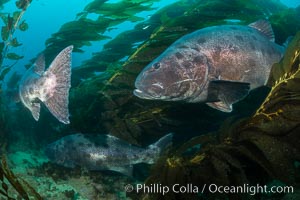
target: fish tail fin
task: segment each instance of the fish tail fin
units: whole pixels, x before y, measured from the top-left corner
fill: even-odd
[[[150,145],[149,144],[149,148],[158,148],[160,152],[161,152],[171,145],[172,144],[173,134],[174,133],[170,133],[166,135],[161,138],[156,142]]]
[[[162,153],[165,152],[166,149],[172,145],[173,133],[169,133],[161,138],[156,142],[148,146],[147,150],[146,151],[152,155],[153,155],[152,158],[146,157],[147,163],[151,164],[155,162]],[[150,154],[145,154],[148,155]]]
[[[68,101],[69,94],[69,90],[71,86],[71,53],[73,49],[73,45],[67,47],[63,50],[57,55],[44,75],[45,81],[50,84],[46,84],[46,93],[42,99],[41,99],[45,104],[51,113],[61,122],[65,124],[70,124],[69,117],[69,113],[68,109],[69,99]]]

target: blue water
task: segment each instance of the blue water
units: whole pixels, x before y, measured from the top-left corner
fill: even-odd
[[[76,20],[76,15],[84,10],[84,7],[94,0],[51,0],[37,1],[33,0],[33,1],[22,18],[30,25],[26,32],[16,31],[15,35],[23,45],[19,48],[13,51],[25,57],[17,63],[19,67],[23,66],[29,63],[30,60],[45,49],[45,41],[54,33],[58,32],[60,27],[65,23],[71,21]],[[86,46],[81,49],[85,51],[84,53],[73,53],[73,67],[79,66],[83,61],[91,56],[93,52],[99,52],[101,48],[108,40],[97,42],[93,42],[91,47]],[[113,29],[110,31],[103,34],[108,35],[113,38],[121,32],[132,29],[136,23],[129,22],[125,22],[115,27],[118,29]],[[152,7],[156,9],[152,11],[145,11],[138,14],[137,16],[147,19],[155,10],[177,1],[178,0],[172,0],[170,1],[163,1],[154,3]],[[4,10],[10,11],[15,9],[14,1],[12,1],[6,5]],[[93,19],[93,13],[87,17]],[[111,3],[119,1],[117,0],[111,0]]]
[[[24,59],[20,60],[18,64],[20,66],[28,64],[29,60],[45,49],[45,42],[53,33],[57,32],[62,25],[67,22],[75,19],[77,13],[81,12],[87,3],[91,2],[91,0],[75,0],[71,1],[63,0],[58,0],[54,1],[33,1],[25,13],[23,19],[29,24],[29,28],[26,32],[16,31],[16,36],[23,45],[15,51],[23,56],[24,54]],[[5,10],[15,10],[14,1],[11,1],[5,8]],[[73,57],[76,59],[76,56]]]
[[[280,0],[282,3],[289,7],[293,7],[291,8],[295,7],[294,8],[300,5],[300,0]]]

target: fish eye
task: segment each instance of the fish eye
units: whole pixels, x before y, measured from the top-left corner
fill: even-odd
[[[154,64],[153,65],[154,69],[159,69],[160,67],[160,63],[158,62]]]

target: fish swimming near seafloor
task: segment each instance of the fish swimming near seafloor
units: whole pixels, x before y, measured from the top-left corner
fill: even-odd
[[[43,102],[52,114],[61,122],[66,124],[70,124],[69,117],[68,104],[69,90],[71,86],[71,55],[73,46],[68,46],[58,54],[51,64],[49,68],[45,71],[45,62],[43,54],[40,56],[32,67],[28,69],[22,78],[20,83],[19,90],[19,95],[22,102],[31,112],[36,122],[39,118],[40,112],[40,102]]]
[[[266,84],[273,64],[280,61],[284,52],[284,47],[276,44],[274,41],[274,34],[271,26],[267,20],[259,20],[246,26],[238,25],[224,25],[209,27],[198,30],[179,39],[169,47],[158,57],[143,69],[136,79],[134,94],[139,98],[156,100],[194,102],[205,102],[211,107],[224,112],[231,112],[233,104],[244,98],[249,92],[249,90],[257,88]]]
[[[130,144],[114,136],[105,134],[79,134],[68,135],[52,143],[47,146],[45,152],[50,161],[52,162],[66,167],[73,168],[77,166],[85,168],[89,170],[109,170],[119,172],[123,174],[131,176],[133,167],[134,164],[143,163],[153,164],[158,158],[161,155],[162,151],[172,143],[172,133],[166,135],[153,144],[152,144],[145,148],[138,147]]]

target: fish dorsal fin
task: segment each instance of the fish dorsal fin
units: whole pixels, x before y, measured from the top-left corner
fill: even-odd
[[[42,75],[45,70],[45,59],[44,54],[43,54],[39,55],[39,56],[34,64],[34,72],[40,75]]]
[[[116,167],[112,167],[110,170],[116,171],[123,174],[128,176],[131,177],[133,176],[133,165],[123,165]]]
[[[268,37],[270,41],[274,42],[275,40],[275,38],[273,30],[270,23],[269,22],[269,21],[262,19],[260,20],[259,20],[248,25],[249,26],[257,30],[267,37]]]
[[[174,133],[170,133],[166,135],[161,138],[156,142],[155,143],[148,146],[148,148],[158,148],[159,150],[160,151],[167,148],[168,147],[172,144],[173,134]]]
[[[292,40],[293,38],[293,36],[289,36],[286,40],[282,45],[285,49],[286,49]]]

